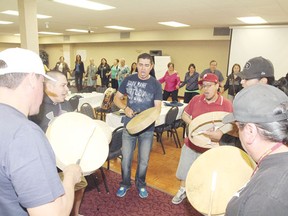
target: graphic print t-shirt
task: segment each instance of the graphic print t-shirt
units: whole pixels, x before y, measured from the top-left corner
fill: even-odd
[[[129,107],[135,112],[139,113],[149,108],[154,107],[154,100],[162,100],[162,90],[161,85],[154,77],[150,76],[150,78],[146,80],[142,80],[138,78],[138,74],[135,74],[125,78],[122,83],[118,90],[121,94],[127,95],[127,106]],[[124,127],[131,119],[126,116],[124,118],[123,116]]]

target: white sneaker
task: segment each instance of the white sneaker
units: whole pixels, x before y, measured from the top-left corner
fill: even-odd
[[[186,192],[185,188],[181,187],[178,191],[176,195],[173,197],[172,202],[174,204],[180,204],[186,197]]]

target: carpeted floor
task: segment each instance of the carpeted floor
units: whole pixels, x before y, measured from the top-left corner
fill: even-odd
[[[85,193],[81,206],[80,213],[86,216],[95,216],[93,215],[106,216],[139,216],[143,215],[148,216],[173,216],[182,216],[186,215],[193,216],[200,216],[201,214],[196,211],[190,204],[187,199],[177,206],[171,203],[172,196],[157,190],[150,187],[147,188],[149,195],[147,199],[142,199],[139,197],[134,183],[131,189],[127,192],[126,196],[122,198],[119,198],[115,195],[118,188],[121,177],[120,175],[112,171],[107,171],[105,168],[104,170],[107,180],[110,193],[106,193],[106,192],[101,176],[100,172],[97,173],[98,185],[101,192],[99,194],[96,188],[90,181]]]

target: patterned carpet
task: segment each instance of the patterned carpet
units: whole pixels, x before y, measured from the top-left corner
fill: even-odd
[[[86,216],[119,216],[143,216],[171,216],[183,216],[187,215],[192,216],[200,216],[201,214],[196,211],[190,204],[187,199],[177,206],[171,203],[172,196],[157,190],[150,187],[147,188],[149,195],[147,199],[141,199],[138,195],[137,191],[134,183],[131,189],[127,192],[126,196],[122,198],[117,198],[116,193],[121,179],[120,175],[112,171],[107,171],[105,168],[104,170],[107,180],[110,193],[106,193],[106,191],[101,176],[100,171],[96,173],[100,193],[99,194],[94,184],[88,179],[89,184],[86,190],[81,206],[80,213]]]

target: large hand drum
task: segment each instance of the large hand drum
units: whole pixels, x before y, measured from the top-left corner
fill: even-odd
[[[152,107],[138,114],[129,121],[126,127],[127,131],[131,134],[136,134],[142,131],[152,124],[152,123],[156,121],[160,114],[160,112],[156,107]]]
[[[109,146],[112,136],[112,132],[110,128],[106,123],[99,120],[94,120],[87,116],[80,113],[70,112],[69,113],[65,113],[54,119],[54,120],[48,127],[46,134],[55,153],[57,166],[61,169],[64,169],[67,165],[72,164],[79,163],[83,172],[83,175],[88,175],[92,173],[104,164],[107,158],[109,150]]]
[[[222,146],[208,150],[197,158],[192,165],[188,173],[186,180],[186,190],[188,199],[194,208],[203,214],[214,215],[224,214],[228,203],[232,196],[248,182],[253,172],[255,165],[254,161],[243,151],[238,148],[230,146]]]
[[[190,122],[189,127],[189,138],[192,143],[200,147],[205,148],[212,148],[213,144],[213,143],[208,136],[204,135],[203,132],[214,128],[215,130],[220,127],[222,132],[225,133],[229,132],[233,130],[233,124],[226,124],[222,123],[222,119],[228,114],[230,114],[228,112],[216,111],[214,112],[209,112],[198,116]]]

